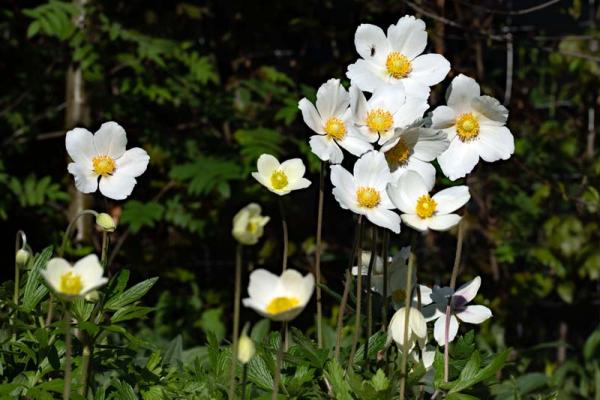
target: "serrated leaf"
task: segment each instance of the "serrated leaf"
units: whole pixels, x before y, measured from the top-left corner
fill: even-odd
[[[261,388],[265,390],[272,390],[273,386],[273,379],[269,370],[263,358],[259,355],[255,355],[248,364],[248,379],[255,384]]]
[[[121,218],[121,223],[129,225],[131,232],[136,234],[142,227],[153,227],[157,221],[161,220],[164,212],[164,208],[161,204],[154,202],[143,203],[136,200],[130,200],[124,206]]]
[[[373,375],[371,379],[371,383],[373,387],[376,391],[383,391],[387,390],[390,384],[390,383],[389,379],[385,376],[385,374],[382,369],[378,369],[376,373]]]
[[[123,292],[114,296],[107,301],[104,307],[106,309],[115,311],[121,308],[138,300],[147,293],[150,288],[155,284],[159,277],[155,277],[146,280],[137,284]]]
[[[28,274],[23,294],[22,310],[26,312],[31,312],[46,295],[47,295],[48,291],[47,287],[42,283],[42,279],[39,272],[45,267],[52,255],[53,247],[47,247],[35,258],[33,265]]]
[[[349,384],[345,381],[345,374],[343,369],[335,358],[328,363],[324,372],[325,378],[327,379],[333,390],[334,395],[337,400],[352,400],[350,393],[350,388]]]

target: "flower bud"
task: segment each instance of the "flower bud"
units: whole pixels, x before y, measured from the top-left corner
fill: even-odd
[[[255,347],[254,343],[251,338],[247,336],[245,328],[239,339],[237,357],[239,361],[243,364],[248,363],[255,354]]]
[[[30,255],[29,251],[25,249],[20,249],[16,252],[15,259],[17,264],[20,265],[24,265],[28,262]]]
[[[99,299],[99,292],[96,290],[92,290],[92,291],[88,293],[84,296],[85,300],[91,303],[96,303]]]
[[[114,220],[109,214],[105,213],[99,213],[96,218],[96,223],[103,231],[108,232],[114,232],[116,228],[116,224]]]

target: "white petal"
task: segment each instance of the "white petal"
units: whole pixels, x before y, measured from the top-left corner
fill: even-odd
[[[464,322],[474,324],[480,324],[491,317],[492,313],[490,309],[484,306],[480,305],[473,305],[465,307],[466,309],[456,314],[457,317]]]
[[[376,89],[371,97],[368,101],[368,108],[371,110],[380,108],[394,114],[400,114],[400,110],[407,100],[404,88],[402,84],[396,85],[388,85],[382,86]],[[412,108],[418,107],[418,102],[415,101],[416,105],[411,104]],[[410,122],[414,122],[413,118]],[[397,116],[400,118],[401,114]]]
[[[400,106],[396,111],[394,115],[394,126],[404,128],[409,126],[422,118],[425,112],[429,107],[429,105],[426,98],[417,97],[410,95],[406,97],[405,103]]]
[[[368,111],[368,104],[366,99],[363,93],[358,86],[354,85],[349,88],[350,106],[352,114],[352,119],[356,124],[365,125]]]
[[[391,176],[388,164],[383,154],[377,151],[370,151],[361,157],[354,165],[354,176],[357,187],[358,186],[370,187],[384,192],[391,179]]]
[[[503,124],[507,122],[508,116],[508,110],[496,99],[492,97],[488,96],[480,96],[473,99],[471,104],[474,109],[485,116],[487,118],[491,120],[499,122]]]
[[[428,230],[428,219],[421,219],[418,215],[412,214],[402,214],[401,216],[402,222],[414,229],[423,232]]]
[[[113,175],[102,176],[100,179],[99,188],[100,192],[106,197],[116,200],[122,200],[126,198],[131,194],[136,183],[136,179],[134,177],[121,173],[117,170]]]
[[[298,180],[304,176],[306,168],[302,160],[298,158],[294,158],[283,162],[280,167],[283,172],[287,175],[288,180],[290,184],[295,181]]]
[[[432,303],[433,302],[431,298],[432,289],[424,285],[419,285],[419,289],[421,294],[421,304],[424,305],[428,305]]]
[[[349,107],[349,94],[341,84],[339,79],[330,79],[318,89],[316,104],[317,109],[322,119],[325,120],[333,116],[338,117],[343,114],[345,110]]]
[[[349,129],[347,133],[342,140],[338,141],[337,142],[340,146],[355,156],[359,157],[368,151],[373,150],[373,146],[365,139],[363,135],[358,132],[354,129]]]
[[[434,327],[434,337],[440,347],[445,345],[445,334],[446,330],[445,326],[446,322],[446,317],[443,313],[436,321]],[[448,343],[452,342],[457,334],[459,325],[458,321],[454,315],[450,315],[450,322],[448,332]]]
[[[323,135],[312,135],[309,140],[309,144],[313,153],[323,161],[329,161],[333,164],[339,164],[343,159],[343,154],[341,150],[335,142],[329,138]]]
[[[98,187],[98,177],[91,168],[91,161],[88,165],[87,161],[85,164],[77,163],[68,163],[68,172],[74,176],[75,183],[76,189],[83,193],[92,193],[96,191]]]
[[[447,102],[448,106],[455,110],[458,114],[470,111],[472,98],[473,99],[480,96],[480,87],[475,80],[462,74],[460,74],[452,80],[447,97]]]
[[[96,151],[93,140],[93,134],[87,130],[82,128],[76,128],[67,132],[65,140],[66,149],[70,157],[77,163],[84,164],[89,164],[91,167],[92,159],[98,154]]]
[[[437,129],[443,129],[453,127],[455,124],[456,116],[456,112],[451,108],[447,106],[440,106],[433,110],[432,115],[432,128]]]
[[[258,173],[264,177],[270,178],[274,171],[278,169],[280,165],[279,161],[273,156],[269,154],[262,154],[259,158],[257,162],[257,167]]]
[[[67,272],[72,271],[72,266],[65,260],[61,258],[53,258],[48,261],[45,269],[40,271],[41,274],[44,278],[48,284],[53,290],[58,291],[60,284],[61,276]]]
[[[413,156],[409,159],[407,164],[403,171],[399,167],[393,174],[394,177],[393,181],[397,181],[397,179],[407,171],[415,171],[422,177],[428,191],[432,190],[434,186],[435,182],[436,172],[435,167],[431,163],[422,161]],[[398,173],[399,169],[401,172]]]
[[[435,194],[433,197],[437,204],[436,212],[439,214],[448,214],[453,212],[465,205],[469,201],[470,197],[468,186],[461,185],[447,188]]]
[[[412,16],[405,16],[399,19],[397,25],[391,25],[388,29],[388,38],[393,49],[401,53],[411,60],[423,52],[427,43],[427,33],[425,30],[425,24],[421,19],[417,19]]]
[[[305,98],[302,98],[298,104],[298,107],[301,111],[304,121],[310,129],[319,134],[324,134],[324,121],[322,120],[313,104]]]
[[[402,83],[408,96],[412,96],[421,98],[427,100],[431,91],[429,86],[423,83],[419,79],[411,77],[413,75],[408,75],[407,77],[401,80]]]
[[[425,182],[419,173],[409,170],[401,176],[395,184],[390,186],[396,186],[396,188],[392,189],[393,195],[388,191],[393,202],[402,212],[411,214],[415,213],[416,205],[418,198],[429,193]]]
[[[445,132],[427,128],[416,128],[418,135],[418,139],[413,148],[414,156],[423,161],[430,162],[432,161],[442,153],[449,148],[450,143]]]
[[[487,162],[491,162],[508,159],[514,152],[514,138],[507,127],[482,126],[478,137],[477,144],[481,158]]]
[[[435,215],[427,219],[429,228],[433,230],[440,231],[446,231],[457,225],[461,221],[461,216],[454,214],[448,214],[446,215]]]
[[[359,59],[355,63],[348,66],[346,76],[351,80],[351,84],[354,85],[367,92],[372,92],[381,86],[387,84],[385,78],[385,67],[376,65],[373,63],[365,60]]]
[[[145,150],[136,147],[128,150],[121,157],[116,160],[116,168],[119,172],[133,177],[137,177],[141,175],[146,171],[150,158],[148,154]]]
[[[470,173],[477,164],[479,160],[479,147],[475,141],[467,142],[463,142],[457,137],[452,140],[448,149],[437,158],[438,162],[443,172],[450,180],[454,180],[465,177],[469,173]]]
[[[354,41],[357,51],[362,58],[366,60],[385,59],[389,51],[389,45],[385,34],[382,29],[377,26],[369,24],[360,24],[356,31]]]
[[[271,298],[280,295],[274,292],[279,286],[280,277],[264,269],[256,269],[250,274],[248,286],[248,295],[258,304],[260,308],[264,307]]]
[[[127,140],[125,131],[118,123],[111,121],[102,124],[99,130],[94,135],[94,143],[97,153],[101,155],[107,155],[115,159],[116,159],[122,156],[126,149]]]
[[[290,183],[288,187],[285,189],[289,189],[288,192],[292,190],[298,190],[306,188],[310,186],[311,185],[311,181],[305,178],[300,178],[295,181]]]
[[[371,143],[377,142],[379,138],[379,134],[375,132],[373,132],[366,126],[355,127],[357,126],[349,128],[352,130],[352,129],[368,142]]]
[[[356,187],[353,176],[345,169],[339,165],[335,165],[331,167],[330,179],[334,187],[335,187],[333,193],[342,206],[342,207],[347,209],[355,200],[356,194]]]
[[[73,268],[75,273],[81,276],[83,286],[81,290],[81,294],[85,294],[92,290],[97,288],[106,283],[107,279],[102,277],[103,273],[103,269],[96,254],[91,254],[76,262]]]
[[[397,234],[400,233],[400,228],[401,220],[399,215],[392,211],[380,208],[374,208],[366,211],[366,215],[369,221],[370,221],[376,225],[386,228]]]
[[[481,285],[481,278],[478,276],[471,281],[463,285],[455,292],[453,296],[458,297],[462,297],[464,300],[463,304],[468,303],[474,299]]]
[[[416,57],[412,62],[412,70],[410,74],[411,78],[416,80],[424,85],[432,86],[442,81],[446,76],[450,70],[450,64],[446,58],[439,54],[427,54]]]

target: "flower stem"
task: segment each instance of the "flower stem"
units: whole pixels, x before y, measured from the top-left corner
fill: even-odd
[[[229,395],[229,399],[234,399],[235,389],[235,376],[237,361],[239,331],[240,309],[241,287],[242,261],[242,245],[238,243],[236,251],[235,277],[234,300],[233,334],[232,341],[232,350],[230,370]]]
[[[288,247],[288,228],[285,213],[284,205],[281,195],[278,200],[282,224],[283,236],[283,248],[282,267],[283,272],[287,269]]]
[[[283,321],[281,326],[280,335],[280,341],[278,350],[277,354],[274,380],[273,381],[272,400],[276,400],[278,395],[280,379],[281,379],[281,372],[284,350],[284,337],[287,331],[287,321]]]
[[[351,368],[359,339],[361,335],[361,318],[362,296],[362,264],[361,266],[362,258],[362,239],[359,243],[357,251],[358,257],[358,270],[357,274],[356,297],[356,302],[355,323],[351,350],[346,369],[347,372]]]
[[[348,267],[346,270],[344,288],[338,314],[337,326],[336,329],[336,342],[334,355],[335,359],[339,361],[340,348],[341,344],[341,335],[342,331],[344,314],[348,298],[350,286],[352,279],[351,271],[353,263],[357,253],[357,249],[362,236],[362,216],[358,216],[357,226],[355,232],[355,236]]]
[[[101,258],[100,263],[105,270],[108,266],[108,255],[109,239],[108,232],[104,231],[103,232],[102,237],[102,241]]]
[[[82,363],[81,382],[80,393],[83,398],[87,398],[87,394],[91,372],[91,360],[93,348],[92,345],[93,345],[92,341],[87,333],[81,332],[83,335]]]
[[[66,302],[65,305],[64,317],[65,327],[65,351],[64,374],[64,381],[63,400],[69,400],[71,391],[71,372],[72,362],[71,358],[72,350],[72,343],[71,320],[70,303]]]
[[[20,270],[22,266],[17,258],[17,254],[20,249],[26,248],[26,242],[27,242],[25,233],[21,230],[19,230],[16,235],[15,244],[15,273],[14,288],[13,301],[15,309],[15,314],[10,320],[10,325],[13,325],[14,321],[14,317],[17,317],[18,310],[19,306],[20,290]],[[12,341],[16,341],[16,329],[12,336]]]
[[[372,298],[371,281],[373,269],[377,255],[378,228],[373,225],[372,246],[371,251],[371,255],[368,268],[366,285],[367,293],[367,327],[365,344],[364,349],[364,354],[363,359],[367,365],[369,364],[368,355],[368,348],[369,340],[372,334],[372,326],[373,322],[372,313]]]
[[[410,313],[412,290],[413,283],[412,281],[413,269],[415,262],[415,257],[413,252],[409,258],[406,283],[405,292],[405,302],[404,306],[405,312],[404,319],[405,317],[404,325],[403,344],[400,383],[400,400],[404,400],[406,387],[407,373],[407,367],[409,348],[409,342],[408,338],[410,317]]]
[[[382,329],[385,333],[388,323],[388,311],[389,307],[388,290],[388,258],[389,236],[389,231],[386,229],[384,229],[383,236],[383,248],[382,252],[383,262],[383,296],[382,319]]]
[[[243,364],[242,376],[241,391],[241,400],[245,400],[246,391],[247,377],[247,364]]]
[[[317,320],[316,322],[317,326],[317,339],[318,347],[322,349],[322,311],[321,288],[321,270],[320,265],[321,261],[322,241],[322,227],[323,215],[324,193],[326,163],[322,161],[320,171],[320,178],[318,204],[317,225],[315,259],[316,285]]]
[[[452,302],[453,297],[451,297],[446,308],[445,321],[444,346],[444,382],[447,383],[449,379],[449,331],[451,314]],[[460,264],[464,234],[464,224],[461,220],[458,227],[458,233],[456,250],[454,263],[451,277],[450,286],[452,290],[456,287],[456,282]]]

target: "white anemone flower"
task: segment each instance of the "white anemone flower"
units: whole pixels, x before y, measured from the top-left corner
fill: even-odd
[[[441,82],[446,76],[450,69],[450,64],[441,54],[422,54],[427,44],[427,35],[425,23],[420,19],[410,16],[401,17],[397,24],[389,27],[386,35],[381,28],[368,24],[361,24],[355,32],[355,44],[357,51],[362,58],[348,67],[347,75],[351,82],[367,92],[372,92],[383,86],[403,84],[407,93],[426,99],[429,95],[429,87]]]
[[[102,124],[99,130],[94,134],[84,128],[76,128],[67,132],[65,142],[67,151],[73,162],[68,165],[68,172],[74,176],[76,188],[83,193],[92,193],[99,189],[104,196],[115,200],[123,200],[131,194],[136,183],[136,178],[145,172],[149,161],[149,157],[146,151],[137,147],[126,150],[127,140],[125,130],[115,122],[107,122]]]
[[[408,310],[409,318],[407,339],[410,353],[418,342],[420,348],[424,348],[427,340],[427,328],[426,321],[422,313],[416,307],[402,307],[395,312],[390,322],[388,329],[388,337],[387,342],[389,343],[393,340],[398,346],[401,351],[404,345],[405,331],[405,319]]]
[[[447,137],[446,133],[429,128],[419,127],[414,127],[406,129],[396,129],[393,137],[381,147],[380,151],[384,152],[392,173],[393,181],[397,181],[405,172],[410,170],[418,172],[425,182],[428,190],[432,190],[435,183],[436,170],[431,162],[448,148],[450,143]]]
[[[424,113],[428,108],[427,100],[406,95],[402,85],[389,85],[381,87],[374,91],[368,101],[362,91],[356,86],[350,86],[350,103],[355,127],[370,143],[379,140],[379,144],[383,144],[393,137],[395,129],[407,127],[422,118]]]
[[[457,334],[459,326],[459,320],[466,323],[473,324],[481,324],[492,316],[492,312],[489,308],[482,305],[468,305],[476,296],[481,284],[481,279],[479,276],[454,291],[449,287],[442,287],[434,286],[432,290],[420,284],[423,309],[423,314],[427,322],[435,321],[434,328],[434,336],[438,344],[442,347],[445,343],[446,310],[449,300],[451,305],[451,311],[448,335],[448,342],[452,342]]]
[[[464,177],[473,170],[480,158],[488,162],[508,159],[514,152],[514,138],[510,131],[505,125],[508,118],[508,110],[497,100],[491,97],[480,95],[480,87],[474,79],[461,74],[453,79],[447,97],[447,106],[439,106],[432,112],[432,128],[442,129],[446,132],[451,143],[448,149],[437,158],[443,172],[449,179],[454,180]]]
[[[413,171],[408,171],[399,178],[397,182],[388,187],[388,193],[391,200],[402,213],[401,217],[403,222],[415,229],[421,231],[425,231],[429,229],[440,231],[448,230],[459,223],[462,217],[454,212],[468,202],[470,198],[468,187],[463,185],[451,187],[440,191],[431,197],[426,184],[419,174]]]
[[[257,166],[258,172],[253,172],[252,175],[256,180],[272,192],[281,196],[289,193],[294,190],[304,189],[312,183],[307,179],[303,177],[306,170],[305,166],[301,159],[297,158],[288,160],[280,164],[278,160],[273,156],[268,154],[262,154],[257,161]]]
[[[104,271],[96,255],[92,253],[76,262],[73,266],[62,258],[53,258],[49,260],[45,269],[40,271],[42,276],[53,291],[63,298],[70,299],[78,297],[82,297],[107,283],[108,279],[102,276]]]
[[[400,233],[400,217],[392,211],[394,207],[385,190],[391,179],[391,174],[387,163],[383,154],[377,151],[370,151],[361,157],[354,165],[354,176],[340,165],[331,165],[331,181],[334,186],[333,191],[334,196],[342,208],[350,210],[357,214],[366,216],[372,223],[391,230],[396,233]]]
[[[299,272],[292,269],[286,269],[280,277],[264,269],[256,269],[250,275],[248,290],[248,298],[243,299],[243,305],[253,309],[261,315],[275,321],[289,321],[297,317],[305,307],[313,293],[315,284],[313,275],[310,273],[303,277]]]
[[[304,98],[299,102],[298,106],[302,113],[304,121],[317,135],[311,136],[309,142],[312,152],[323,161],[328,161],[334,164],[342,163],[343,153],[340,146],[357,157],[374,148],[368,141],[353,128],[349,94],[341,84],[339,79],[330,79],[320,87],[317,93],[316,108],[308,99]]]
[[[234,217],[233,222],[232,234],[237,241],[244,245],[255,245],[262,236],[264,231],[264,226],[269,222],[270,217],[261,215],[261,206],[255,203],[250,203],[239,211]]]

